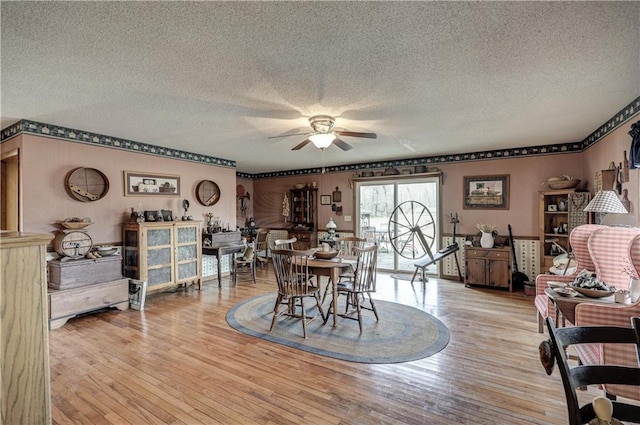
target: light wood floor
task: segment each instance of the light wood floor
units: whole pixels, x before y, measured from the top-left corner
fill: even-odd
[[[108,311],[71,320],[65,326],[50,333],[53,415],[55,424],[484,424],[566,424],[565,401],[558,373],[547,376],[539,362],[537,346],[544,336],[536,332],[535,313],[531,298],[522,293],[464,287],[462,283],[431,279],[424,295],[418,283],[415,293],[408,282],[391,280],[386,274],[379,274],[377,298],[410,305],[435,315],[447,325],[451,334],[450,344],[438,354],[418,361],[396,364],[373,365],[344,362],[292,349],[242,334],[230,328],[224,320],[227,310],[241,300],[254,295],[276,290],[270,266],[268,271],[258,270],[258,285],[242,282],[233,288],[226,277],[220,290],[215,280],[206,282],[202,291],[190,288],[148,297],[145,311]],[[591,390],[582,396],[589,402],[598,391]],[[347,321],[343,326],[358,326],[355,322]]]

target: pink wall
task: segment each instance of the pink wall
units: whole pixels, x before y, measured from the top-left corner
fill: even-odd
[[[443,165],[439,166],[444,174],[442,190],[442,199],[443,223],[447,223],[448,213],[457,212],[460,220],[458,227],[459,232],[465,234],[477,234],[476,223],[493,223],[498,225],[496,230],[503,235],[508,235],[507,225],[511,224],[515,236],[526,237],[538,237],[538,209],[539,191],[548,189],[543,183],[550,177],[564,174],[584,180],[582,173],[581,154],[573,153],[533,157],[502,159]],[[507,173],[510,177],[510,201],[508,210],[471,210],[463,209],[463,176],[487,175]],[[446,226],[443,232],[452,232]]]
[[[443,173],[442,206],[444,222],[448,223],[448,213],[457,212],[461,221],[458,229],[460,233],[476,233],[475,224],[479,222],[497,223],[501,234],[507,234],[507,224],[511,224],[516,235],[527,237],[536,237],[538,230],[538,191],[545,189],[542,185],[549,177],[562,174],[567,174],[577,178],[582,178],[581,154],[563,154],[540,157],[495,160],[439,165]],[[318,195],[331,194],[337,185],[342,193],[343,215],[339,216],[328,206],[319,205],[318,214],[318,228],[323,229],[331,216],[338,226],[338,231],[354,231],[355,220],[354,213],[354,192],[349,185],[349,179],[355,175],[351,172],[308,176],[292,176],[254,180],[254,187],[256,192],[255,217],[259,226],[276,228],[289,227],[281,215],[283,195],[297,183],[309,183],[315,180],[319,188]],[[484,175],[490,174],[510,174],[510,210],[464,210],[462,200],[463,176]],[[345,222],[344,216],[352,216],[352,222]],[[446,227],[442,230],[446,233],[452,231]]]
[[[233,228],[238,224],[242,228],[246,218],[254,216],[259,227],[284,228],[290,227],[282,215],[282,199],[295,184],[316,182],[319,195],[331,195],[337,186],[342,193],[343,215],[338,215],[328,206],[318,205],[318,228],[323,229],[331,216],[338,226],[338,231],[354,231],[354,194],[349,185],[349,179],[354,173],[332,173],[320,175],[294,176],[260,179],[236,179],[235,169],[207,165],[26,134],[14,138],[0,145],[3,153],[20,147],[23,202],[22,206],[23,230],[30,232],[52,232],[58,229],[55,222],[68,217],[91,217],[94,224],[87,228],[95,243],[112,243],[121,241],[120,224],[123,216],[141,203],[146,210],[171,209],[179,218],[182,214],[181,201],[186,198],[192,203],[188,213],[196,219],[204,221],[206,212],[211,212]],[[611,161],[618,163],[622,161],[624,150],[629,150],[631,139],[628,132],[632,123],[638,120],[639,114],[583,153],[561,154],[533,157],[502,159],[438,165],[443,174],[442,199],[443,222],[448,223],[448,213],[457,212],[461,221],[458,229],[460,233],[476,233],[475,224],[479,222],[497,223],[500,234],[507,234],[507,223],[512,225],[515,236],[522,238],[538,238],[538,192],[546,188],[541,184],[552,176],[567,174],[580,179],[592,190],[594,172],[607,168]],[[510,174],[510,208],[506,210],[465,210],[462,205],[463,177],[469,175]],[[181,175],[181,197],[124,197],[123,174],[124,170]],[[79,166],[97,168],[106,174],[110,182],[110,191],[104,199],[91,203],[78,202],[67,195],[64,188],[64,178],[70,170]],[[637,226],[640,188],[640,172],[630,169],[630,182],[624,184],[633,205],[631,215],[607,215],[605,223],[621,223]],[[221,200],[213,207],[202,207],[195,199],[195,186],[202,179],[214,180],[222,190]],[[251,196],[246,216],[241,218],[235,193],[237,184],[242,184]],[[446,233],[452,231],[446,225],[442,230]],[[352,216],[352,222],[345,221],[345,216]]]
[[[53,232],[59,228],[54,223],[69,217],[90,217],[94,223],[86,229],[95,243],[112,243],[121,241],[121,223],[124,215],[129,213],[132,207],[137,209],[140,202],[144,210],[172,210],[177,217],[183,216],[182,199],[188,199],[190,203],[188,214],[196,220],[206,221],[206,212],[211,212],[220,217],[223,224],[229,223],[233,230],[236,224],[236,177],[234,168],[219,167],[108,148],[26,134],[21,136],[21,156],[24,232]],[[158,196],[124,196],[124,179],[123,174],[124,170],[177,175],[181,176],[181,196],[164,197]],[[80,202],[71,198],[65,191],[64,182],[68,172],[77,167],[89,167],[98,169],[106,175],[110,183],[110,190],[103,199],[93,202]],[[221,192],[220,201],[212,207],[201,206],[195,199],[195,189],[198,182],[205,179],[217,182]],[[2,149],[11,147],[3,144]]]
[[[243,214],[241,207],[240,200],[237,201],[236,210],[236,222],[239,227],[244,227],[248,224],[247,220],[254,215],[254,210],[255,194],[253,188],[253,180],[244,178],[237,178],[236,185],[244,187],[246,195],[248,193],[250,197],[247,203],[247,207]]]
[[[254,215],[258,226],[273,228],[290,228],[289,224],[282,215],[282,205],[284,197],[295,184],[310,184],[315,181],[318,188],[318,222],[316,226],[319,229],[324,229],[331,216],[338,227],[336,231],[353,231],[354,222],[345,222],[345,216],[353,216],[353,190],[350,189],[348,179],[353,173],[332,173],[324,174],[280,177],[254,180],[253,185],[256,195],[256,200],[254,204]],[[320,195],[331,195],[337,186],[342,193],[342,202],[337,204],[343,207],[342,216],[331,210],[331,205],[320,205]]]
[[[594,171],[607,168],[610,161],[621,162],[624,150],[629,150],[631,139],[627,132],[640,115],[636,116],[583,153],[558,154],[535,157],[500,159],[438,165],[443,174],[442,199],[443,223],[448,223],[449,213],[458,213],[460,220],[458,231],[463,234],[472,234],[477,232],[475,224],[481,222],[496,223],[500,234],[507,235],[507,224],[512,224],[514,236],[521,238],[538,238],[538,205],[539,191],[547,189],[544,183],[548,178],[565,174],[582,180],[580,187],[593,191]],[[338,231],[354,231],[354,192],[349,188],[349,179],[355,173],[331,173],[322,175],[280,177],[254,180],[256,196],[254,215],[259,226],[282,228],[288,226],[281,215],[283,195],[295,184],[316,181],[319,188],[318,195],[329,194],[338,186],[342,192],[343,216],[337,216],[329,206],[318,206],[318,228],[322,229],[332,216],[338,225]],[[469,175],[510,174],[510,208],[506,210],[463,210],[463,177]],[[639,186],[640,172],[631,169],[630,182],[623,185],[629,191],[629,198],[634,206],[631,215],[608,215],[605,220],[606,224],[620,223],[638,226],[637,206],[639,201]],[[352,222],[344,222],[344,216],[352,216]],[[443,232],[448,233],[452,230],[445,225]]]
[[[607,136],[589,148],[583,155],[583,162],[586,174],[592,181],[597,171],[608,169],[611,161],[618,165],[623,161],[625,150],[628,159],[631,142],[631,138],[628,133],[632,124],[640,118],[640,114],[638,114]],[[640,169],[631,169],[629,172],[629,182],[623,184],[623,189],[628,189],[629,199],[631,202],[631,210],[629,214],[609,214],[604,217],[603,224],[624,224],[634,226],[638,226],[639,221],[638,214]]]

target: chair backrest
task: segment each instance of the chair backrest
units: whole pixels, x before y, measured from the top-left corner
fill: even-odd
[[[638,249],[633,247],[638,236],[640,236],[640,228],[634,227],[616,227],[602,226],[602,228],[597,230],[590,235],[588,242],[588,249],[595,267],[595,271],[598,279],[610,286],[614,286],[619,289],[624,289],[628,288],[630,280],[629,275],[625,273],[624,266],[628,264],[635,268],[636,270],[640,269],[640,257],[638,257]]]
[[[274,249],[287,249],[291,250],[294,249],[294,243],[298,240],[296,239],[298,238],[294,237],[293,238],[285,239],[278,239],[274,241]]]
[[[590,271],[595,271],[595,266],[591,258],[588,247],[588,240],[593,232],[606,226],[591,224],[586,224],[575,227],[571,232],[569,237],[572,253],[577,264],[576,273],[579,273],[581,270],[586,269]]]
[[[263,256],[267,257],[268,243],[268,236],[271,229],[265,228],[259,228],[256,232],[256,236],[254,241],[254,245],[256,253]]]
[[[354,273],[354,290],[360,292],[374,292],[376,289],[376,278],[377,256],[378,246],[375,244],[362,248],[354,247],[354,252],[356,253],[357,257]]]
[[[552,318],[548,317],[546,320],[550,338],[549,343],[553,359],[558,367],[562,380],[567,403],[569,425],[579,425],[586,424],[596,417],[591,403],[580,406],[576,389],[587,385],[620,384],[640,386],[640,368],[624,367],[611,365],[569,366],[566,351],[568,345],[599,343],[634,344],[640,349],[640,341],[638,335],[640,331],[640,321],[637,317],[631,319],[633,329],[629,328],[605,326],[555,328]],[[640,417],[640,406],[627,404],[613,401],[613,417],[619,420],[636,422]],[[548,364],[550,359],[543,358],[547,353],[541,349],[541,359],[544,365]]]
[[[260,244],[261,244],[262,249],[267,246],[268,237],[270,230],[271,229],[265,228],[258,228],[256,232],[256,236],[255,241],[257,248],[259,243]]]
[[[362,234],[368,242],[375,243],[377,239],[377,228],[374,226],[363,226],[362,229]]]
[[[355,247],[362,248],[364,247],[367,240],[365,238],[361,238],[354,236],[348,236],[344,237],[335,239],[337,248],[343,256],[352,257],[356,257]]]
[[[312,275],[309,270],[308,264],[309,258],[315,251],[310,249],[305,251],[282,249],[274,249],[271,253],[279,294],[286,296],[299,296],[309,294],[318,288],[312,284]]]

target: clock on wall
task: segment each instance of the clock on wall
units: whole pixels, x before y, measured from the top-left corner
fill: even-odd
[[[220,189],[218,185],[214,182],[209,180],[203,180],[198,183],[196,190],[196,198],[201,205],[206,206],[213,206],[219,201],[220,197]]]
[[[93,168],[79,167],[70,171],[65,178],[65,189],[71,198],[83,202],[92,202],[103,198],[107,193],[109,189],[109,182],[106,176],[100,171]]]

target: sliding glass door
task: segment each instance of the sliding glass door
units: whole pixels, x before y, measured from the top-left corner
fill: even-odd
[[[414,262],[428,254],[427,250],[437,252],[439,248],[440,225],[439,220],[440,215],[439,196],[440,179],[436,177],[396,180],[384,180],[357,182],[356,193],[356,205],[359,209],[356,214],[358,234],[379,245],[378,269],[396,272],[411,272],[415,271]],[[428,269],[428,273],[438,273],[437,263]]]

